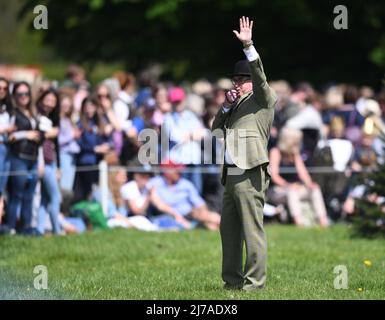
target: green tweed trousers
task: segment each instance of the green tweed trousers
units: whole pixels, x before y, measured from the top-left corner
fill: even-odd
[[[222,278],[225,283],[225,288],[249,290],[261,288],[265,287],[266,277],[267,245],[263,223],[263,210],[265,199],[265,193],[268,187],[270,180],[270,175],[268,169],[268,162],[248,170],[242,170],[238,168],[224,168],[223,177],[222,181],[225,187],[223,199],[223,205],[220,228],[220,232],[222,244]],[[244,267],[243,265],[243,248],[245,243],[246,249],[246,259]]]

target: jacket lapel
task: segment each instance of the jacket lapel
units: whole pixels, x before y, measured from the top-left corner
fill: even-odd
[[[227,123],[228,127],[229,127],[232,125],[233,121],[235,118],[234,116],[242,103],[248,100],[251,96],[253,92],[252,91],[250,92],[245,94],[238,100],[236,104],[231,110],[231,114],[229,115]]]
[[[241,104],[245,101],[251,96],[253,92],[251,90],[250,92],[243,95],[238,101],[235,107],[236,110],[240,105]]]

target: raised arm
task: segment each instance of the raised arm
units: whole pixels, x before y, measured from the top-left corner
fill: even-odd
[[[252,33],[253,21],[249,21],[249,17],[241,17],[240,20],[240,31],[232,30],[236,36],[242,43],[244,48],[243,50],[250,64],[252,77],[253,89],[253,97],[261,107],[269,108],[274,106],[277,100],[276,96],[274,92],[269,86],[267,82],[266,76],[264,72],[262,62],[258,53],[253,45],[252,37]]]

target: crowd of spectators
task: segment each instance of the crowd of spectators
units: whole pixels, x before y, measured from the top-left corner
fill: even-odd
[[[232,87],[230,79],[221,79],[215,82],[204,80],[179,85],[171,82],[156,82],[150,77],[136,77],[132,74],[120,71],[93,87],[87,81],[85,72],[80,66],[70,65],[65,80],[61,83],[46,81],[39,84],[13,81],[0,77],[0,233],[42,235],[48,233],[56,234],[79,233],[94,228],[135,228],[147,231],[182,230],[198,227],[217,230],[220,222],[222,187],[220,181],[223,141],[210,133],[211,123],[224,100],[225,92]],[[355,182],[360,172],[374,170],[384,159],[385,89],[375,92],[372,88],[343,84],[331,84],[317,91],[307,82],[292,87],[288,82],[281,80],[269,83],[279,96],[269,146],[271,180],[264,211],[267,220],[304,226],[319,225],[326,227],[332,223],[348,219],[355,211],[355,199],[363,196],[365,188]],[[102,160],[108,163],[107,208],[103,210],[99,166]],[[146,129],[155,134],[155,148],[146,149],[151,161],[141,161],[141,153],[148,140],[141,135]]]

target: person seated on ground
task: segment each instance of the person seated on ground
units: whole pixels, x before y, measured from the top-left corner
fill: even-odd
[[[150,188],[149,182],[152,175],[150,165],[143,166],[139,161],[132,161],[129,163],[129,167],[132,177],[132,179],[123,185],[120,190],[120,193],[123,200],[129,216],[147,216],[151,202],[151,196],[153,189]]]
[[[284,127],[279,136],[278,146],[270,149],[270,163],[272,183],[273,184],[269,198],[276,204],[282,203],[286,203],[296,225],[301,226],[306,226],[305,218],[301,202],[301,200],[309,200],[312,206],[319,224],[324,227],[328,226],[328,220],[325,206],[322,194],[318,185],[314,183],[308,172],[300,155],[300,147],[302,138],[302,134],[299,130],[291,129]],[[281,167],[292,170],[292,172],[282,172]]]
[[[125,204],[125,200],[121,191],[127,180],[127,176],[125,168],[122,167],[112,166],[109,171],[108,178],[108,208],[107,217],[108,219],[107,224],[109,228],[119,227],[128,228],[133,227],[140,230],[149,231],[155,231],[159,229],[144,216],[129,216]],[[96,187],[93,192],[93,200],[101,203],[102,199],[100,187]]]
[[[365,183],[368,173],[376,169],[378,164],[378,158],[374,149],[374,145],[373,143],[376,137],[376,132],[372,120],[368,118],[365,121],[363,128],[363,132],[360,146],[355,150],[351,164],[352,175],[350,185],[354,185],[350,189],[347,197],[343,205],[343,209],[344,215],[353,215],[355,211],[355,200],[360,199],[365,195],[367,182]],[[357,183],[359,181],[362,183]]]
[[[60,227],[64,234],[76,234],[85,232],[87,230],[87,226],[84,220],[80,217],[71,217],[70,215],[71,207],[74,203],[74,196],[72,191],[64,189],[61,189],[61,196],[60,211],[58,219]]]
[[[208,230],[218,230],[220,222],[220,215],[216,212],[209,211],[205,202],[200,196],[197,190],[191,182],[186,179],[181,177],[181,171],[185,166],[174,162],[169,159],[161,163],[161,167],[162,175],[154,177],[150,181],[151,188],[154,188],[151,199],[152,204],[160,211],[172,216],[187,229],[192,227],[194,222],[202,223]]]
[[[129,217],[146,217],[150,219],[159,230],[176,230],[191,229],[191,223],[180,215],[174,212],[172,208],[161,202],[155,194],[154,189],[150,183],[150,178],[152,177],[150,165],[143,165],[136,159],[130,162],[129,166],[132,171],[132,180],[123,185],[121,189],[121,195],[125,202]],[[151,204],[155,202],[162,212],[169,213],[169,215],[157,217],[151,216],[154,208],[155,207]]]

